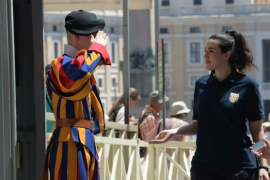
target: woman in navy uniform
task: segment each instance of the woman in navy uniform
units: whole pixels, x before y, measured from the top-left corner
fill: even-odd
[[[254,65],[252,54],[246,43],[245,39],[240,33],[231,30],[224,33],[215,34],[210,37],[207,42],[204,56],[206,69],[212,73],[202,77],[197,80],[195,87],[194,97],[193,118],[194,122],[187,126],[176,129],[162,131],[159,135],[156,136],[152,143],[163,143],[175,135],[192,135],[197,134],[197,148],[192,161],[191,176],[191,180],[251,180],[255,179],[268,180],[266,159],[257,158],[251,152],[249,147],[253,144],[247,134],[249,128],[254,142],[258,141],[264,137],[262,125],[262,120],[264,116],[258,85],[254,79],[244,74],[248,70],[252,68],[258,68]]]

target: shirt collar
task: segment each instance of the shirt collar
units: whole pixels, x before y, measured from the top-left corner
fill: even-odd
[[[232,72],[231,73],[224,81],[233,82],[231,83],[235,82],[237,74],[237,73],[236,69],[232,68]],[[210,76],[208,80],[209,85],[210,84],[214,82],[218,82],[216,78],[214,77],[215,71],[216,70],[212,70]]]
[[[69,55],[67,56],[71,56],[70,57],[75,59],[77,55],[77,52],[80,50],[78,50],[72,46],[68,44],[65,44],[64,47],[64,54]]]
[[[151,111],[155,116],[159,116],[159,112],[158,112],[150,106],[148,105],[146,105],[145,108],[147,112]]]

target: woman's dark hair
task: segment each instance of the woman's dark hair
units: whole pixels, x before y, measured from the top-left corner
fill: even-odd
[[[113,110],[114,110],[120,107],[121,106],[123,106],[124,102],[124,93],[120,98],[113,106],[110,110],[108,114],[110,116]],[[139,92],[134,88],[130,88],[129,94],[131,99],[134,101],[137,100],[141,99],[140,98]]]
[[[239,71],[237,72],[245,73],[245,72],[253,67],[257,69],[258,69],[256,65],[253,62],[253,56],[242,34],[237,32],[233,30],[229,30],[224,33],[220,33],[212,35],[209,39],[219,40],[219,49],[220,47],[222,53],[227,53],[225,52],[231,51],[231,55],[229,60],[231,67],[237,70]]]

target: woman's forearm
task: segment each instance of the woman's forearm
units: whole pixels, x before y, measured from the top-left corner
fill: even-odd
[[[195,135],[197,134],[197,130],[198,122],[196,122],[198,121],[194,122],[186,126],[184,126],[178,129],[177,134],[178,135],[183,135],[181,136],[190,135]]]

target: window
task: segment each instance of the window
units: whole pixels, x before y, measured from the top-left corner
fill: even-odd
[[[101,90],[104,90],[104,80],[103,76],[98,76],[97,81],[98,88]]]
[[[103,86],[103,82],[102,79],[98,79],[98,83],[99,87],[102,87]]]
[[[54,58],[58,57],[59,48],[58,47],[58,43],[56,42],[54,42]]]
[[[190,64],[198,64],[202,62],[201,60],[203,56],[203,52],[201,48],[202,48],[202,41],[189,41],[188,49],[189,61]]]
[[[112,52],[112,63],[115,64],[115,57],[116,59],[115,54],[115,43],[113,43],[111,44]]]
[[[116,84],[116,78],[112,78],[112,84],[115,88]]]
[[[112,90],[116,91],[118,87],[117,76],[115,75],[111,75],[111,90]]]
[[[171,75],[166,75],[165,78],[165,90],[168,89],[172,88],[171,77]]]
[[[202,0],[193,0],[195,6],[196,5],[202,5]]]
[[[53,31],[56,32],[57,30],[57,26],[55,25],[53,25]]]
[[[263,49],[263,82],[265,82],[269,83],[270,81],[270,39],[266,39],[268,40],[264,40],[262,41]]]
[[[118,87],[117,76],[116,75],[112,75],[111,78],[111,89],[113,96],[111,96],[111,98],[114,97],[112,100],[112,102],[115,102],[112,104],[115,104],[117,100],[117,95]]]
[[[203,75],[190,75],[189,78],[189,86],[191,87],[195,87],[195,84],[198,78],[199,78]]]
[[[56,58],[60,56],[61,55],[60,52],[61,51],[60,48],[60,41],[58,40],[53,40],[53,58]]]
[[[110,33],[114,33],[114,28],[112,26],[110,29]]]
[[[163,34],[168,34],[168,29],[166,28],[160,28],[160,33]]]
[[[171,65],[171,43],[168,41],[164,41],[164,55],[165,65]]]
[[[226,0],[226,4],[234,4],[234,0]]]
[[[228,30],[232,30],[232,26],[223,26],[222,28],[222,32],[226,32]]]
[[[111,59],[112,66],[116,66],[117,62],[117,43],[113,41],[111,43],[111,57],[110,55]]]
[[[200,28],[198,27],[190,27],[190,33],[199,33],[200,32]]]
[[[162,5],[161,3],[161,5],[164,6],[169,6],[170,4],[170,0],[161,0]]]

